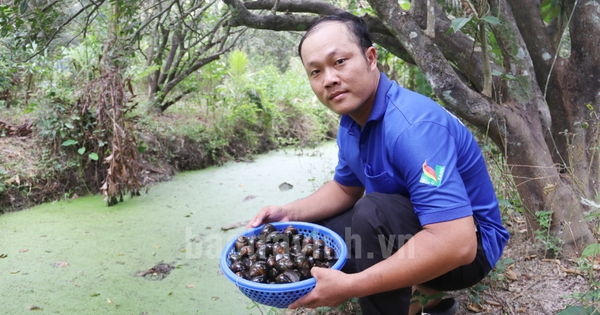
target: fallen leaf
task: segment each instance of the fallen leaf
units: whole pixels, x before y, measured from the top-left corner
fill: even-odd
[[[59,262],[61,261],[57,262],[53,265],[55,266],[53,267],[64,268],[69,265],[68,264],[67,262]]]
[[[31,311],[39,311],[44,310],[40,307],[36,306],[28,306],[27,309]]]
[[[8,256],[5,254],[0,254],[0,260],[1,258],[5,258]]]
[[[565,267],[560,266],[561,270],[566,273],[570,274],[583,275],[581,276],[585,275],[585,273],[581,271],[573,269],[567,268],[563,268]]]
[[[21,271],[19,270],[15,270],[10,272],[12,273],[10,274],[17,274]]]
[[[491,300],[485,300],[485,304],[486,303],[493,306],[501,306],[501,304],[495,301]]]
[[[89,295],[92,297],[96,297],[100,295],[100,293],[94,293]]]
[[[506,270],[504,274],[510,280],[514,281],[518,280],[518,276],[516,272],[512,270],[508,269],[510,270]]]
[[[108,298],[106,299],[107,303],[112,304],[112,301]]]
[[[474,312],[479,313],[483,311],[483,308],[478,304],[473,302],[467,305],[467,309]]]
[[[236,223],[221,227],[221,230],[225,231],[236,228],[244,226],[248,224],[249,222],[249,220],[245,220],[247,221],[241,221]]]
[[[21,249],[20,248],[19,253],[24,253],[28,251],[30,249]]]
[[[243,202],[251,200],[256,198],[256,196],[254,195],[248,195],[250,196],[246,196],[242,201]]]
[[[186,288],[194,288],[195,286],[195,284],[190,284],[186,285]]]
[[[5,181],[5,184],[9,185],[15,182],[18,184],[16,185],[20,185],[20,179],[18,174],[9,179]]]

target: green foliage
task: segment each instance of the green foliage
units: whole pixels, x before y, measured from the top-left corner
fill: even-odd
[[[582,198],[581,201],[582,204],[588,207],[589,210],[585,211],[584,214],[586,221],[591,222],[595,222],[596,224],[596,230],[600,232],[600,205],[599,203],[592,200],[590,200],[586,198]],[[598,195],[596,199],[597,201],[600,199],[600,195]],[[582,126],[585,130],[585,128],[582,122]],[[596,118],[594,113],[594,118]]]
[[[513,259],[509,258],[504,258],[499,260],[494,268],[489,274],[490,279],[495,280],[503,280],[505,276],[504,275],[505,272],[507,268],[515,262]]]
[[[535,214],[540,225],[540,229],[536,231],[537,237],[536,241],[540,244],[546,255],[544,256],[549,255],[555,258],[559,254],[563,244],[562,240],[558,237],[554,236],[550,233],[550,229],[552,220],[552,215],[555,211],[537,211]]]
[[[581,306],[569,306],[564,310],[556,314],[558,315],[596,315],[600,314],[599,309],[596,307],[590,305],[590,306],[585,307]]]
[[[71,9],[73,4],[69,1],[57,1],[51,4],[43,2],[33,2],[25,0],[14,0],[0,4],[0,38],[5,39],[8,44],[7,46],[13,54],[26,47],[36,44],[41,47],[49,46],[50,40],[58,35],[62,24],[65,22],[65,12]]]
[[[562,10],[562,6],[560,5],[559,4],[559,0],[543,0],[541,5],[542,11],[542,16],[545,22],[548,23],[552,20],[560,16]]]
[[[472,16],[467,17],[455,18],[451,23],[451,27],[447,32],[447,33],[459,31],[468,23],[471,22]]]
[[[600,256],[600,244],[596,243],[595,243],[587,246],[582,253],[582,258],[594,257],[595,256]]]
[[[422,294],[419,290],[415,290],[412,295],[411,304],[417,303],[417,302],[421,304],[421,309],[423,313],[424,311],[424,307],[429,301],[442,298],[448,295],[447,294],[443,292],[430,295],[426,295]]]
[[[77,167],[80,178],[83,185],[83,173],[85,168],[89,163],[98,161],[99,157],[97,150],[105,150],[104,146],[107,144],[103,138],[104,131],[96,129],[96,118],[89,112],[82,113],[79,111],[73,111],[72,105],[62,102],[58,99],[54,100],[42,100],[42,104],[45,104],[38,113],[37,125],[38,127],[38,137],[44,141],[48,146],[49,150],[46,154],[46,159],[42,163],[49,163],[53,164],[53,169],[59,172],[65,171],[64,166],[73,167]],[[70,162],[66,164],[54,160],[57,159],[63,159]],[[53,96],[53,92],[48,95]]]
[[[583,251],[581,256],[577,261],[578,269],[583,271],[587,276],[589,289],[585,292],[581,293],[573,293],[570,297],[579,301],[581,305],[570,305],[564,310],[557,314],[562,315],[578,314],[591,315],[600,315],[600,282],[597,277],[597,272],[595,269],[595,265],[600,257],[600,244],[596,243],[587,246]]]
[[[391,79],[397,81],[402,86],[434,99],[437,99],[423,72],[417,66],[409,64],[382,48],[377,49],[381,51],[378,55],[378,64],[383,68],[381,70]]]
[[[570,297],[580,301],[581,305],[570,305],[556,315],[600,315],[600,282],[594,279],[590,284],[590,288],[587,292],[581,293],[576,293],[569,296]]]
[[[489,287],[481,284],[477,284],[467,289],[470,295],[471,295],[471,299],[473,303],[480,304],[482,302],[479,296],[480,294],[481,293],[488,289],[489,289]]]
[[[77,45],[65,48],[62,54],[63,57],[60,61],[63,66],[63,70],[69,77],[69,79],[76,78],[88,81],[93,79],[94,69],[98,59],[102,55],[101,48],[102,44],[95,34],[89,34]]]
[[[240,50],[229,54],[224,58],[202,68],[197,74],[198,93],[168,110],[167,114],[179,118],[166,124],[154,120],[152,116],[142,115],[139,122],[150,132],[165,135],[183,135],[203,145],[205,153],[217,162],[226,160],[230,157],[237,157],[254,154],[282,146],[302,147],[315,145],[323,140],[335,137],[338,117],[318,102],[311,90],[303,68],[298,58],[293,58],[283,74],[275,62],[262,56],[250,58]]]
[[[248,77],[248,73],[247,68],[249,61],[247,55],[243,52],[239,50],[234,50],[229,54],[228,61],[228,73],[231,79],[238,85],[244,85]]]
[[[38,46],[34,43],[25,47],[21,47],[12,51],[6,48],[10,46],[11,40],[7,39],[3,41],[9,45],[4,46],[0,46],[0,101],[3,101],[7,107],[14,107],[25,104],[25,105],[33,107],[37,105],[29,103],[31,97],[36,95],[39,90],[43,89],[43,84],[38,84],[38,82],[45,82],[52,74],[52,63],[50,58],[45,54],[38,54],[37,56],[26,61],[20,61],[33,54]]]

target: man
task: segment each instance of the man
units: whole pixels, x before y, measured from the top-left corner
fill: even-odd
[[[366,25],[360,18],[345,13],[324,18],[311,27],[302,38],[298,50],[313,90],[322,103],[341,117],[338,135],[339,159],[334,178],[308,197],[283,206],[266,206],[249,222],[248,227],[256,227],[264,223],[278,221],[305,221],[322,223],[353,242],[354,253],[342,271],[317,268],[310,270],[316,281],[315,289],[289,307],[335,306],[352,297],[359,297],[363,314],[416,314],[422,310],[419,303],[411,303],[411,295],[415,290],[430,296],[440,292],[465,288],[475,284],[485,277],[498,260],[509,235],[502,225],[497,200],[480,149],[470,132],[456,118],[430,99],[400,87],[377,70],[376,50],[372,45]],[[434,298],[424,305],[426,312],[433,314],[455,314],[459,304],[453,299]]]

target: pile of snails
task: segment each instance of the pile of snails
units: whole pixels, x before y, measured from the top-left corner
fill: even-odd
[[[272,224],[265,224],[259,234],[248,237],[243,235],[238,236],[235,243],[235,250],[228,255],[230,270],[239,276],[251,281],[261,283],[291,283],[300,281],[311,277],[310,271],[311,267],[320,267],[329,268],[334,265],[337,260],[335,250],[325,244],[324,240],[302,235],[294,226],[290,225],[283,232],[279,232]]]

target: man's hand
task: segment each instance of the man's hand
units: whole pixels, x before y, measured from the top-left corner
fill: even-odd
[[[314,308],[322,306],[335,307],[352,297],[350,291],[351,286],[350,279],[351,275],[349,275],[337,270],[317,267],[313,267],[311,270],[311,275],[316,279],[316,287],[310,292],[290,305],[289,308],[294,309],[303,306],[310,308]]]
[[[251,219],[247,225],[247,228],[254,228],[266,223],[284,221],[290,221],[292,220],[286,212],[282,206],[277,206],[271,205],[273,206],[265,206],[255,215],[253,219]]]

